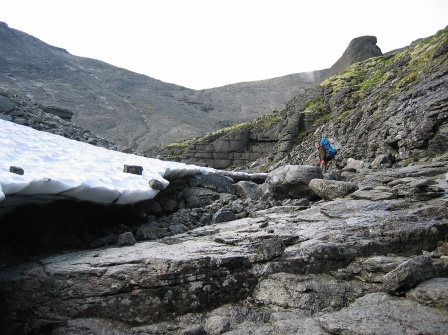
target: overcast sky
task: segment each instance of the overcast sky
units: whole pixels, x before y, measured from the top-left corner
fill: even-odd
[[[365,35],[375,35],[378,39],[378,46],[385,52],[408,45],[415,39],[429,36],[448,25],[448,0],[210,0],[0,0],[0,21],[6,22],[11,28],[23,31],[40,39],[49,44],[66,49],[74,55],[98,59],[163,81],[197,89],[210,88],[238,82],[266,79],[296,73],[329,68],[341,55],[353,38]]]

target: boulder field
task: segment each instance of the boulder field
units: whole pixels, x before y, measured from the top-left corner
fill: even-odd
[[[448,162],[441,159],[437,162],[420,163],[399,168],[348,170],[333,174],[333,179],[318,174],[318,167],[292,165],[272,171],[256,191],[251,181],[238,181],[236,196],[232,188],[220,188],[220,212],[226,212],[221,221],[216,214],[210,222],[171,235],[122,246],[113,245],[34,256],[25,262],[0,268],[1,334],[206,334],[446,334],[448,327],[448,211],[447,184]],[[275,194],[287,188],[288,183],[304,193],[290,193],[294,199],[285,199]],[[301,175],[293,180],[284,177],[285,168],[294,176],[299,170],[318,175],[310,180]],[[267,204],[257,208],[249,206],[250,201]],[[251,208],[245,215],[238,215],[245,205]],[[183,211],[199,211],[187,206]],[[257,200],[257,191],[265,200]]]

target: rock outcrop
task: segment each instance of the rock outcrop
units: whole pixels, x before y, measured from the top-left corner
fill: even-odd
[[[126,334],[291,334],[303,333],[316,334],[353,333],[362,334],[385,333],[405,334],[416,332],[423,334],[443,334],[448,325],[447,297],[444,292],[448,275],[448,241],[447,179],[448,163],[415,164],[409,167],[374,171],[366,169],[351,175],[351,182],[358,184],[359,189],[373,196],[360,199],[353,194],[335,200],[313,202],[305,206],[287,205],[290,199],[266,201],[267,206],[255,208],[245,217],[220,222],[211,220],[187,227],[184,223],[193,221],[188,213],[198,216],[206,214],[206,208],[185,208],[165,218],[173,233],[164,236],[159,226],[158,236],[134,244],[131,231],[122,235],[120,245],[48,255],[36,255],[25,262],[0,269],[0,309],[2,334],[81,334],[103,333]],[[231,188],[218,186],[219,199],[209,202],[213,212],[233,213],[250,208],[250,199],[238,199]],[[413,193],[406,190],[410,179],[429,179],[441,189],[436,197],[433,189],[423,187]],[[186,191],[187,181],[178,180],[168,192],[172,200]],[[397,196],[391,199],[375,199],[375,193],[382,188],[387,188]],[[158,233],[154,222],[142,226],[141,236]],[[212,181],[208,179],[189,182],[190,187],[207,186],[210,191]],[[141,203],[136,207],[149,215],[151,205]],[[225,181],[216,176],[217,185]]]
[[[380,48],[376,45],[377,43],[377,38],[374,36],[363,36],[354,39],[350,42],[347,48],[343,54],[329,70],[328,73],[328,77],[340,74],[353,64],[359,62],[364,61],[370,58],[379,56],[383,55]]]

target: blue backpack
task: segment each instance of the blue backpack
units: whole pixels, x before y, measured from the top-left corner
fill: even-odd
[[[323,145],[326,150],[327,154],[327,159],[330,158],[330,159],[334,158],[334,157],[337,153],[337,149],[333,148],[330,143],[328,139],[326,138],[322,138],[321,140],[321,144]]]

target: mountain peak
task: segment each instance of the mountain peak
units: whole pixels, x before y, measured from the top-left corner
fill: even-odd
[[[353,39],[349,44],[347,48],[342,55],[330,69],[328,73],[329,77],[336,75],[342,72],[346,69],[351,65],[358,62],[363,61],[370,58],[379,56],[383,55],[381,50],[376,44],[378,39],[374,36],[362,36]]]

